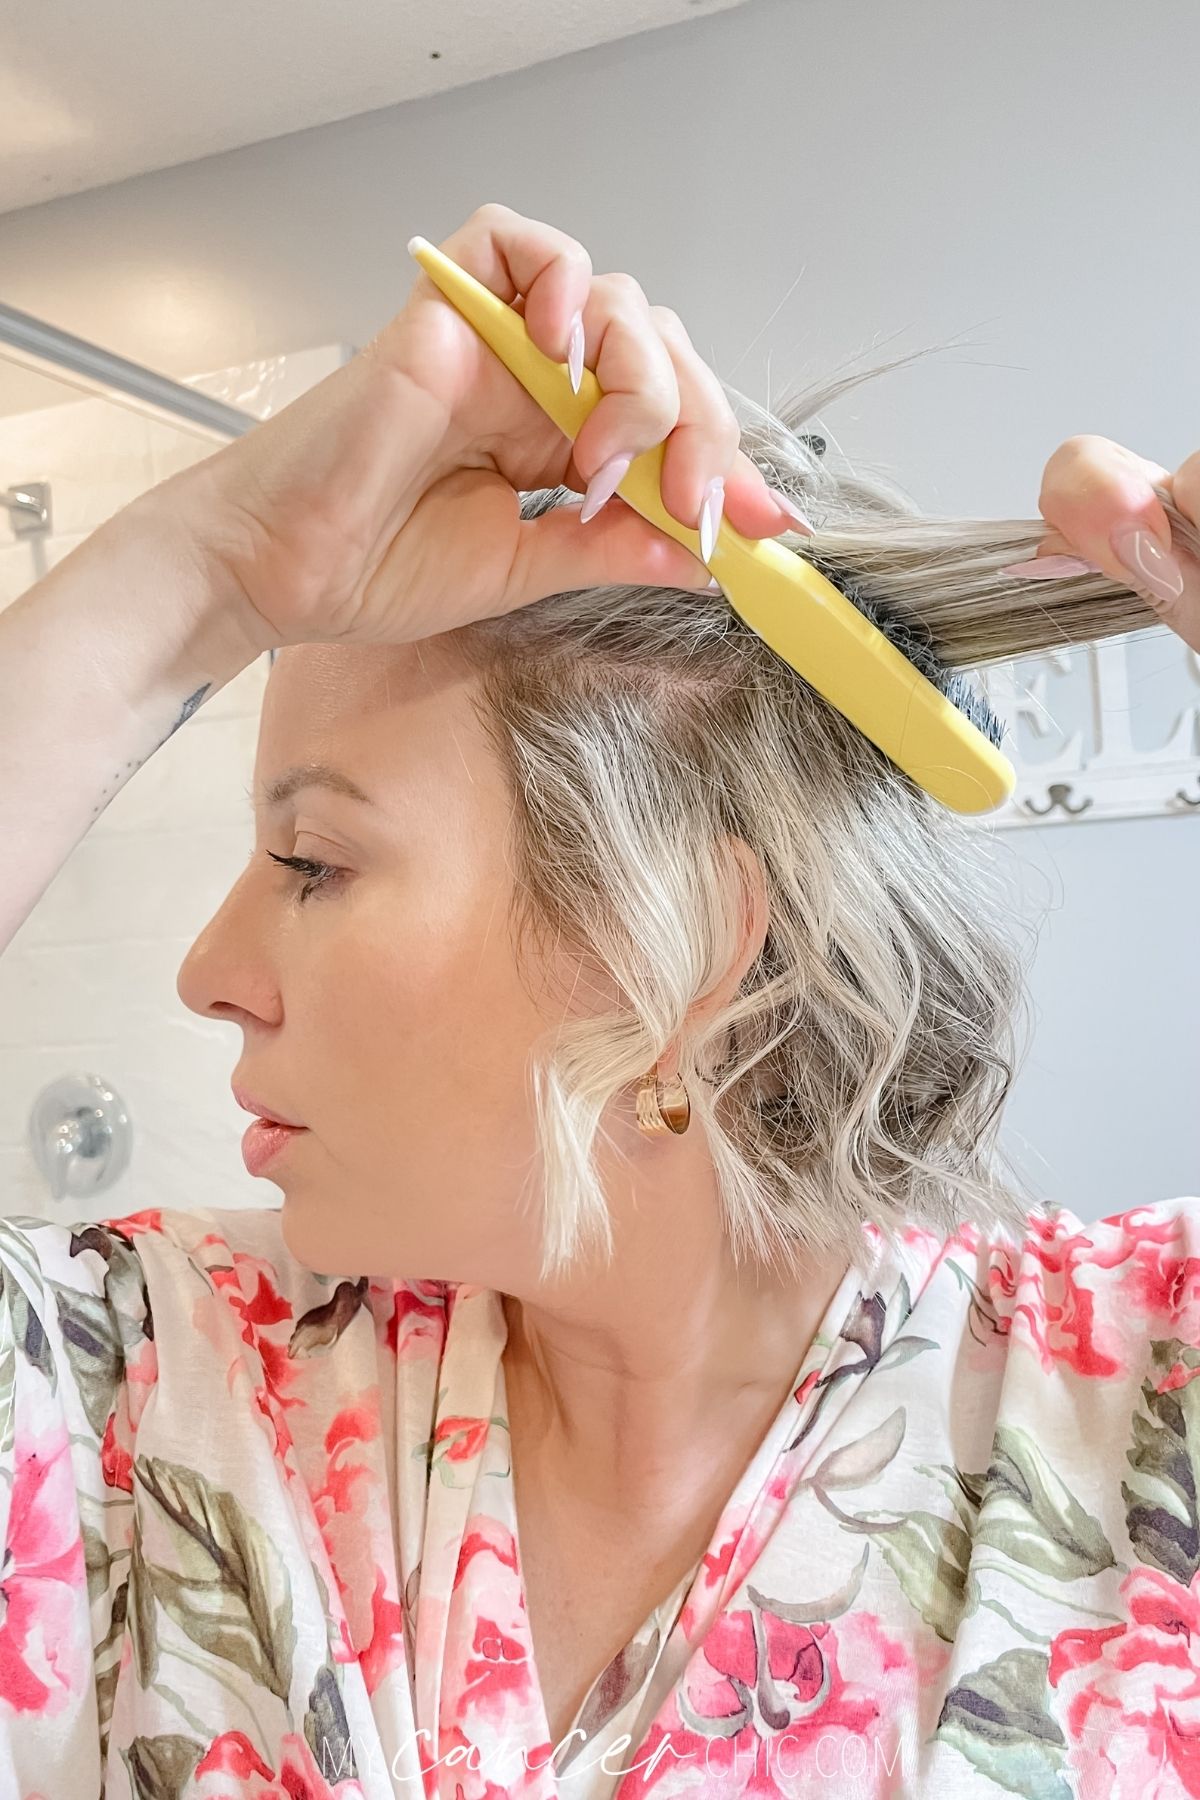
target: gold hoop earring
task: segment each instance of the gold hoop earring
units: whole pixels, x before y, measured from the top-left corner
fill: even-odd
[[[690,1101],[684,1083],[677,1077],[670,1083],[665,1085],[659,1081],[657,1065],[641,1079],[637,1095],[637,1122],[640,1129],[650,1135],[658,1134],[669,1131],[679,1136],[688,1129],[691,1115]]]

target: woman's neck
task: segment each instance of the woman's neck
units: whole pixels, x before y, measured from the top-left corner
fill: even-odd
[[[610,1201],[616,1250],[610,1263],[588,1262],[550,1286],[531,1282],[520,1293],[504,1292],[502,1303],[509,1332],[503,1359],[509,1393],[531,1432],[559,1448],[590,1485],[641,1489],[659,1467],[671,1469],[685,1445],[719,1447],[736,1418],[769,1420],[782,1404],[848,1264],[844,1256],[823,1252],[805,1254],[785,1273],[735,1266],[719,1217],[714,1181],[697,1156],[690,1185],[647,1184],[642,1172]]]

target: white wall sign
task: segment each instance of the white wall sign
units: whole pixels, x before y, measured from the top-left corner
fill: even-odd
[[[1133,634],[994,664],[972,672],[1008,729],[1003,746],[1017,770],[1017,784],[1009,801],[988,818],[999,827],[1107,819],[1167,813],[1200,815],[1200,656],[1166,628],[1157,626]]]

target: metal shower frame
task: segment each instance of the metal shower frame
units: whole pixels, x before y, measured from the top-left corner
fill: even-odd
[[[243,434],[259,421],[252,415],[0,302],[0,356],[90,393],[96,393],[157,419],[167,421],[206,438],[224,442]],[[50,490],[46,482],[26,481],[0,491],[0,507],[8,511],[14,532],[21,537],[47,532],[51,525]]]

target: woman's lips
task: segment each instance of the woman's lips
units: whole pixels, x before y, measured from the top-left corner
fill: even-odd
[[[291,1120],[235,1085],[232,1089],[234,1100],[244,1110],[269,1122],[303,1129],[301,1122]]]
[[[248,1172],[253,1176],[260,1174],[287,1145],[303,1134],[306,1128],[289,1126],[259,1117],[250,1126],[242,1138],[242,1153]]]

